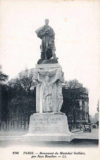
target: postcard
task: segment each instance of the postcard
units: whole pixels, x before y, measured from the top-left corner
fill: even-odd
[[[99,160],[100,155],[99,136],[99,122],[100,84],[99,72],[100,64],[100,20],[100,0],[1,0],[0,3],[0,78],[0,160],[47,160],[95,160]]]

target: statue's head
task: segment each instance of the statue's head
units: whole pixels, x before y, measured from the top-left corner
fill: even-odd
[[[45,25],[48,25],[49,23],[49,19],[45,19]]]

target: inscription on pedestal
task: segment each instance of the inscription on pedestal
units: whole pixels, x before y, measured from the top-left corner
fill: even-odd
[[[65,114],[55,114],[49,113],[43,114],[39,114],[35,113],[37,114],[33,114],[30,119],[30,125],[29,132],[34,133],[42,133],[40,132],[45,133],[64,133],[68,132],[67,133],[69,132],[67,118]]]

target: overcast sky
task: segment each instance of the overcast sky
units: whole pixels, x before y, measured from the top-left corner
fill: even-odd
[[[80,82],[83,83],[84,87],[87,87],[89,91],[90,105],[90,114],[94,114],[96,112],[97,102],[99,98],[100,87],[99,86],[100,81],[99,77],[100,55],[100,1],[84,1],[84,2],[80,0],[76,1],[71,1],[51,0],[51,2],[44,0],[37,1],[33,0],[1,0],[0,11],[1,11],[0,18],[0,63],[2,66],[3,72],[7,74],[12,78],[16,76],[18,73],[27,68],[34,68],[37,62],[40,57],[40,48],[41,40],[35,35],[35,30],[44,24],[44,19],[49,17],[50,22],[50,26],[54,29],[56,36],[55,35],[56,54],[59,59],[59,62],[62,67],[65,76],[65,80],[69,80],[76,79]]]

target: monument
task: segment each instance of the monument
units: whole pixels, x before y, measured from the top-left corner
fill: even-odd
[[[64,81],[64,74],[61,67],[58,62],[58,59],[55,54],[55,44],[54,40],[55,38],[55,34],[53,30],[49,25],[49,21],[47,18],[45,21],[45,25],[36,30],[37,35],[42,41],[40,48],[41,50],[41,56],[37,63],[34,74],[33,75],[33,80],[36,85],[36,113],[32,114],[30,118],[29,129],[29,134],[34,135],[35,135],[35,139],[36,138],[38,134],[38,140],[57,141],[71,141],[72,139],[72,135],[69,130],[68,124],[67,117],[64,113],[60,112],[62,105],[63,101],[62,90],[62,84]]]
[[[55,53],[55,45],[54,41],[55,37],[55,34],[53,30],[48,24],[49,24],[49,20],[47,19],[45,19],[45,24],[42,28],[41,26],[38,30],[37,28],[36,32],[37,36],[42,40],[42,43],[40,47],[41,51],[41,58],[38,62],[38,64],[43,63],[57,63],[57,59]],[[50,60],[51,59],[53,60]]]

